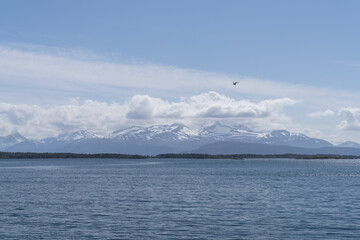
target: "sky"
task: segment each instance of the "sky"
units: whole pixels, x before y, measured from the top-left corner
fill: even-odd
[[[280,0],[206,1],[125,0],[121,1],[69,0],[58,1],[52,0],[2,0],[0,4],[0,136],[18,132],[28,138],[42,138],[79,130],[87,130],[103,136],[116,130],[136,125],[183,123],[194,128],[217,122],[235,126],[241,124],[260,131],[282,129],[324,139],[336,144],[349,140],[360,143],[360,17],[360,2],[350,0],[284,1]]]

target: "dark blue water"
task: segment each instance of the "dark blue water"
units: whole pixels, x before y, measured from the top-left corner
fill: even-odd
[[[0,160],[0,239],[360,239],[360,160],[293,160],[283,159],[269,160],[265,159],[249,160],[172,160],[160,159],[142,160],[74,159],[45,159],[40,160]]]

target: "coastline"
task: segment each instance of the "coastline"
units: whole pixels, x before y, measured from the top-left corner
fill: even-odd
[[[300,159],[360,159],[360,156],[352,155],[344,155],[322,154],[313,154],[309,155],[305,154],[218,154],[214,155],[210,154],[186,153],[187,154],[177,153],[171,153],[155,155],[140,155],[124,154],[102,153],[91,154],[71,153],[45,153],[23,152],[0,152],[0,159],[42,159],[46,158],[63,159],[67,159],[71,158],[78,159],[94,158],[115,159],[147,159],[160,158],[164,159],[167,158],[190,159],[245,159],[268,158],[277,158]]]

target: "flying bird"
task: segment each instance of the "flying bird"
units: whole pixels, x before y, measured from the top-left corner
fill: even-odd
[[[235,85],[239,82],[233,82],[233,85]]]

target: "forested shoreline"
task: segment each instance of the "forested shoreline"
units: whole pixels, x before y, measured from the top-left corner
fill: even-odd
[[[70,158],[79,159],[93,158],[114,159],[142,159],[159,158],[196,159],[241,159],[264,158],[280,158],[303,159],[360,159],[360,156],[348,155],[317,154],[313,155],[291,154],[221,154],[217,155],[203,154],[196,154],[188,153],[184,154],[178,153],[173,153],[154,155],[153,156],[147,155],[116,154],[110,153],[87,154],[69,153],[45,153],[23,152],[0,152],[0,159],[42,159],[46,158],[63,159],[72,159]]]

